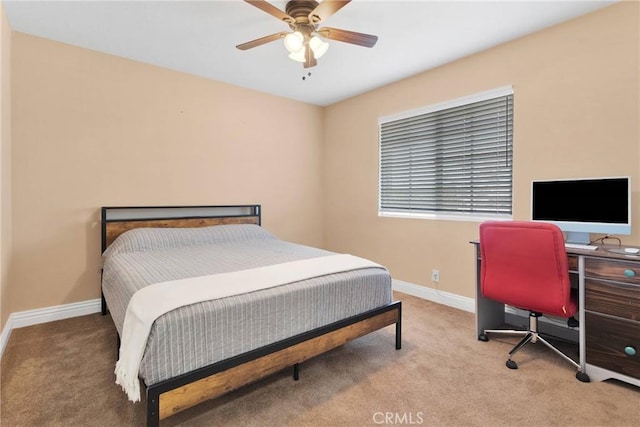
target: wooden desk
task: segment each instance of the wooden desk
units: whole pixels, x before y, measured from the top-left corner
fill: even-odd
[[[620,380],[640,387],[640,255],[627,255],[615,252],[619,247],[610,245],[603,245],[594,250],[567,249],[570,273],[577,275],[579,294],[579,347],[580,357],[579,364],[592,380],[600,381],[611,378]],[[478,241],[472,241],[475,247],[476,261],[476,336],[482,334],[485,329],[498,329],[505,324],[505,307],[502,303],[483,297],[481,293],[480,281],[481,261]]]

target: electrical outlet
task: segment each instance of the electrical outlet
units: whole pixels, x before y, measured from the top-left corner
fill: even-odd
[[[432,277],[431,275],[432,282],[438,283],[439,281],[439,270],[434,270],[436,269],[432,270]]]

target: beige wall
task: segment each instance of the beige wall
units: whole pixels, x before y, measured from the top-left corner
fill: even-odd
[[[9,310],[13,312],[99,298],[100,292],[100,251],[99,210],[101,206],[216,204],[260,203],[263,207],[263,225],[281,238],[319,247],[323,242],[321,177],[322,109],[317,107],[14,32],[12,45],[13,181],[13,251]]]
[[[467,242],[477,238],[478,223],[436,220],[381,218],[377,217],[378,179],[377,118],[506,85],[514,85],[514,219],[530,219],[530,183],[531,179],[613,175],[632,175],[633,235],[624,237],[624,242],[640,244],[640,188],[639,77],[639,8],[637,2],[619,4],[390,85],[329,107],[325,113],[325,243],[328,249],[353,253],[371,258],[388,266],[395,278],[469,297],[474,297],[475,269],[473,247]],[[440,269],[440,284],[431,284],[431,269]]]
[[[632,175],[634,190],[633,234],[624,241],[640,244],[638,193],[640,187],[638,3],[623,3],[323,109],[14,32],[10,34],[4,19],[2,31],[2,249],[2,327],[8,313],[92,299],[99,297],[99,207],[105,205],[149,205],[262,203],[265,227],[285,239],[365,256],[386,264],[396,278],[436,288],[429,280],[431,268],[441,270],[440,290],[473,297],[474,268],[472,247],[467,241],[477,238],[477,223],[387,218],[377,218],[377,121],[378,117],[512,83],[515,94],[514,174],[514,217],[528,219],[530,180],[536,178],[611,175]],[[11,71],[11,109],[5,96]],[[8,262],[6,236],[10,236],[11,271]]]
[[[10,313],[10,308],[8,304],[9,271],[11,248],[11,137],[11,89],[10,85],[11,51],[11,30],[5,14],[3,5],[0,5],[0,330],[3,330]]]

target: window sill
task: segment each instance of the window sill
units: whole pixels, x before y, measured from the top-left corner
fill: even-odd
[[[424,212],[419,213],[399,212],[378,212],[378,217],[407,218],[437,220],[459,221],[472,222],[478,222],[478,223],[490,220],[500,220],[509,221],[513,219],[513,215],[494,214],[496,215],[486,214],[464,214],[446,213]]]

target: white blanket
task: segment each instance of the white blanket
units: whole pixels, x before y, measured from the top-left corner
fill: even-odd
[[[151,328],[155,320],[162,315],[180,307],[204,301],[222,298],[287,284],[325,275],[367,268],[385,268],[380,265],[365,259],[345,254],[337,254],[245,270],[170,281],[154,284],[138,290],[131,299],[128,305],[123,326],[119,358],[115,369],[116,383],[122,386],[131,401],[135,402],[140,400],[140,389],[138,377],[139,368]]]

